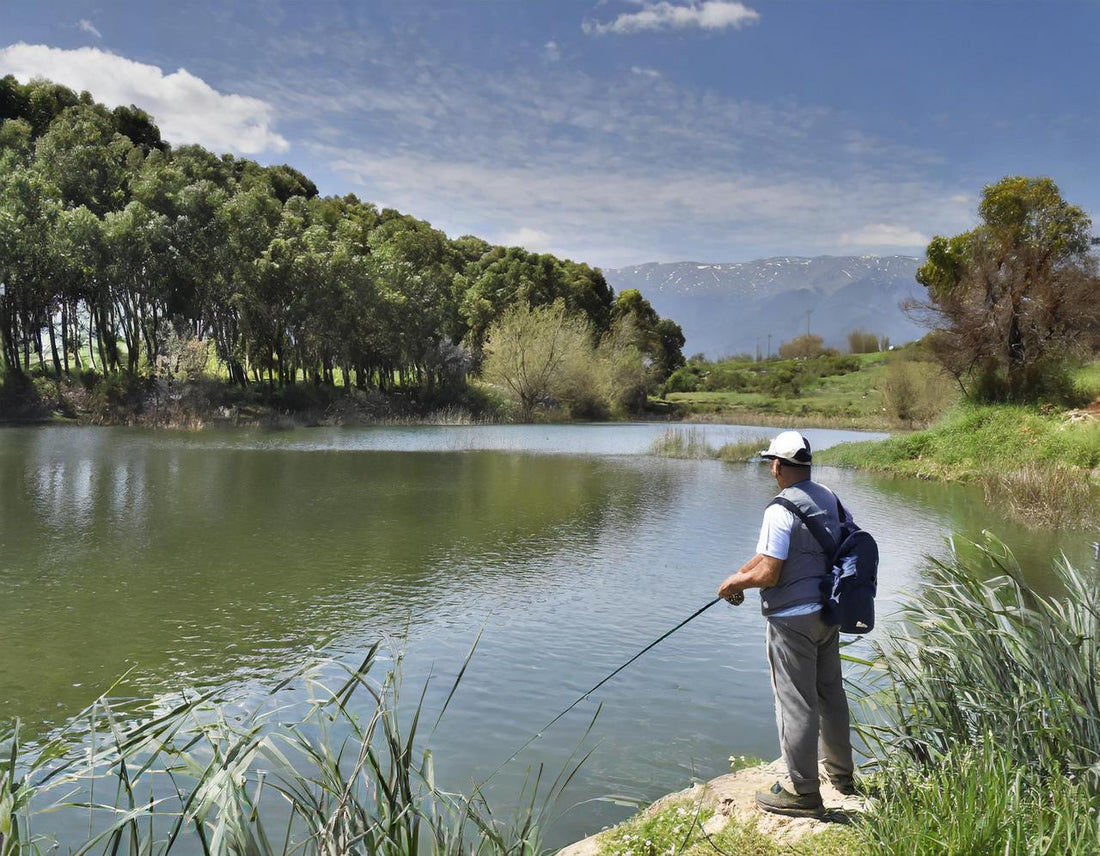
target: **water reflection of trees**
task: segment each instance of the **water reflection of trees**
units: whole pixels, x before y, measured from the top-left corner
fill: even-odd
[[[3,635],[17,644],[0,645],[0,718],[21,717],[32,726],[77,708],[129,667],[137,665],[142,692],[189,684],[206,685],[280,668],[293,651],[347,634],[395,632],[412,622],[480,609],[501,588],[535,590],[583,570],[580,558],[594,550],[607,526],[630,526],[656,502],[673,501],[675,480],[641,466],[614,465],[599,459],[493,453],[394,453],[211,449],[128,432],[46,430],[8,435],[15,440],[0,458],[0,518],[3,528],[0,587],[6,607]]]

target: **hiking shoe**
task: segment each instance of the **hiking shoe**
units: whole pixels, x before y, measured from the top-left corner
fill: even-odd
[[[778,782],[768,791],[757,792],[755,798],[757,806],[764,811],[781,815],[801,817],[820,817],[824,811],[824,806],[819,793],[801,795],[792,793],[786,790]]]
[[[864,790],[860,784],[857,784],[853,777],[839,777],[835,778],[830,778],[830,782],[835,789],[843,796],[864,796]]]

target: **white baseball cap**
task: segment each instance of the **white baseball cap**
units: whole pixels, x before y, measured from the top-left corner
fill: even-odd
[[[779,434],[771,442],[768,449],[759,452],[760,456],[767,459],[780,459],[796,465],[806,466],[812,462],[812,455],[809,441],[800,433],[796,431],[787,431]]]

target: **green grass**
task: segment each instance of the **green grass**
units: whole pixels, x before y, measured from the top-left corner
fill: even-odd
[[[1072,374],[1073,385],[1080,395],[1091,400],[1100,398],[1100,359],[1079,368]]]
[[[1080,854],[1097,854],[1100,849],[1096,812],[1100,804],[1083,784],[1060,772],[1044,778],[1030,777],[1025,770],[1013,766],[1008,757],[999,751],[993,738],[979,746],[954,748],[928,767],[898,763],[876,780],[881,795],[879,803],[859,820],[858,830],[869,852],[890,856],[976,854],[1012,854],[1016,856]]]
[[[964,403],[955,406],[937,425],[925,430],[891,437],[887,440],[840,444],[815,454],[816,463],[863,469],[910,477],[984,484],[989,501],[1018,521],[1032,526],[1087,526],[1096,523],[1096,477],[1100,462],[1100,424],[1091,420],[1074,421],[1064,412],[1019,405],[979,405]]]
[[[883,408],[883,399],[878,387],[887,357],[884,353],[851,355],[860,365],[860,369],[842,374],[830,374],[806,380],[795,395],[779,395],[763,391],[703,390],[689,392],[670,392],[664,397],[682,412],[691,415],[714,418],[751,418],[771,424],[806,424],[871,428],[889,427],[891,421]],[[760,363],[731,362],[722,365],[764,377],[771,373],[800,370],[800,361],[776,361]]]
[[[793,844],[782,844],[760,831],[755,823],[740,823],[734,819],[720,832],[706,836],[702,830],[702,825],[713,816],[714,810],[686,799],[670,803],[654,813],[643,813],[605,833],[601,838],[600,856],[744,856],[809,856],[814,853],[823,856],[852,856],[862,853],[856,832],[850,828],[834,827],[807,837]]]
[[[988,471],[1011,472],[1029,464],[1056,464],[1087,469],[1100,467],[1100,427],[1094,422],[1071,423],[1061,411],[1044,412],[1038,408],[1020,405],[980,405],[965,403],[955,406],[938,424],[929,429],[897,436],[881,441],[841,444],[822,451],[814,457],[816,462],[833,465],[851,466],[903,475],[958,481],[975,481]]]

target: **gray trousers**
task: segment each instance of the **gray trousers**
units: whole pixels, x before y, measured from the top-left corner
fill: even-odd
[[[776,715],[781,747],[795,793],[812,794],[819,792],[818,743],[828,776],[835,778],[853,776],[853,764],[848,705],[842,679],[838,627],[826,625],[819,611],[808,615],[767,619],[766,641],[776,705]]]

